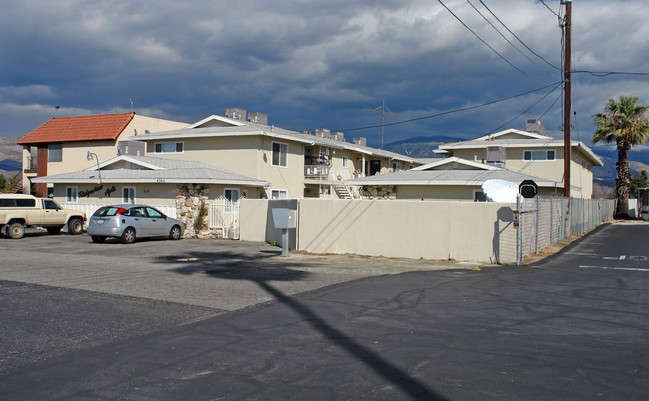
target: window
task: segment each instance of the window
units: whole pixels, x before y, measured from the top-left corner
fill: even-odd
[[[78,187],[74,186],[70,187],[66,187],[66,202],[69,203],[78,203]]]
[[[485,193],[481,190],[473,190],[473,198],[475,202],[485,202],[487,201],[487,197]]]
[[[136,188],[134,187],[128,187],[124,186],[122,190],[122,203],[129,204],[135,204],[136,202]]]
[[[48,162],[62,162],[62,144],[49,144],[48,147]]]
[[[54,201],[49,199],[44,199],[43,202],[44,209],[49,210],[59,210],[60,208],[58,204]]]
[[[184,153],[184,142],[166,142],[164,143],[155,143],[154,153]]]
[[[343,168],[347,168],[348,166],[348,158],[346,156],[342,156],[342,166]]]
[[[146,210],[148,217],[155,218],[163,218],[164,216],[163,214],[156,209],[149,207],[147,207]]]
[[[392,168],[393,172],[396,172],[401,171],[401,167],[400,163],[394,162],[392,164]]]
[[[524,153],[524,161],[551,161],[555,160],[555,150],[525,150]]]
[[[287,167],[287,159],[288,145],[285,143],[272,142],[272,165],[274,166]]]
[[[271,199],[286,199],[288,198],[288,194],[287,190],[276,189],[272,189],[274,190],[271,190]]]
[[[235,202],[239,200],[240,196],[240,190],[237,188],[225,188],[224,193],[224,197],[229,200]]]
[[[248,190],[243,190],[242,193],[242,198],[248,198]]]

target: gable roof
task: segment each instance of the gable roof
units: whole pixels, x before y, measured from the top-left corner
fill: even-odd
[[[357,144],[284,129],[272,125],[268,125],[247,121],[234,120],[226,117],[213,115],[185,128],[163,132],[147,133],[130,139],[140,141],[220,137],[253,136],[265,136],[277,139],[297,142],[308,145],[317,145],[326,146],[333,149],[343,149],[357,152],[372,156],[384,157],[410,163],[419,163],[417,159],[393,152]],[[209,122],[219,122],[225,124],[217,126],[210,126]]]
[[[496,133],[483,136],[475,139],[476,141],[483,140],[490,140],[497,139],[504,136],[509,135],[513,137],[518,137],[524,139],[528,138],[535,139],[545,139],[549,138],[549,136],[536,133],[515,129],[507,129]]]
[[[21,145],[85,141],[94,141],[111,140],[115,141],[134,117],[136,113],[130,112],[131,113],[109,114],[86,116],[53,118],[36,129],[18,140],[16,143]]]
[[[213,167],[199,162],[141,156],[121,155],[107,161],[100,166],[102,183],[178,183],[182,184],[187,183],[212,184],[237,185],[255,187],[265,187],[270,185],[266,182],[225,170]],[[33,178],[31,182],[40,183],[99,183],[99,176],[96,166],[80,171],[42,177]],[[129,166],[126,168],[109,168],[123,165]]]
[[[445,170],[454,169],[461,169],[458,167],[464,167],[463,170],[494,170],[498,169],[497,167],[464,159],[457,157],[450,157],[448,158],[440,159],[424,165],[416,167],[409,171],[412,171],[440,170],[448,166]]]
[[[345,180],[345,185],[393,185],[426,186],[481,186],[486,180],[493,179],[501,179],[515,183],[519,183],[525,180],[533,180],[539,187],[562,188],[564,184],[550,180],[496,167],[487,170],[469,169],[435,170],[416,170],[412,169],[393,173],[369,176],[361,178],[349,180]]]
[[[541,136],[541,138],[532,137],[526,138],[504,138],[482,139],[483,137],[477,139],[440,145],[437,153],[448,153],[448,151],[456,149],[483,149],[492,146],[499,146],[505,148],[526,148],[530,149],[541,148],[559,148],[563,147],[564,143],[563,139],[559,139],[546,136]],[[602,160],[586,145],[580,141],[571,141],[571,147],[577,149],[591,161],[596,166],[603,166]],[[539,134],[527,133],[535,136]]]

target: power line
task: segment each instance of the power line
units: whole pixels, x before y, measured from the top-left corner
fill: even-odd
[[[557,67],[549,62],[544,58],[535,52],[528,46],[515,34],[496,16],[482,0],[479,0],[481,4],[485,7],[498,22],[511,34],[528,50],[533,54],[542,60],[551,67],[557,70],[562,70],[558,67]]]
[[[534,107],[538,104],[553,92],[561,86],[561,82],[556,85],[550,91],[529,107],[520,113],[515,117],[506,122],[500,126],[490,131],[489,133],[492,133],[497,131],[504,127],[525,114]]]
[[[598,77],[603,77],[613,75],[628,75],[645,76],[649,76],[649,72],[596,72],[584,70],[575,70],[577,71],[572,71],[572,73],[585,73]]]
[[[554,11],[546,4],[544,0],[540,0],[541,3],[553,14],[559,18],[561,18],[559,14],[558,14]]]
[[[555,83],[522,93],[504,98],[480,104],[438,113],[432,115],[410,119],[391,123],[382,125],[376,125],[356,128],[340,129],[336,129],[335,131],[345,132],[369,129],[377,128],[383,126],[389,126],[398,125],[415,121],[433,118],[456,113],[475,109],[498,103],[520,97],[555,86],[562,84],[562,82],[555,82]]]
[[[542,84],[546,84],[545,83],[536,79],[517,67],[513,64],[497,51],[492,47],[475,32],[467,25],[454,13],[442,2],[442,0],[437,1],[445,8],[468,30],[485,45],[496,54],[503,60],[508,64],[521,73],[527,77],[533,80]]]
[[[481,12],[472,4],[470,0],[466,0],[471,6],[489,25],[508,43],[529,61],[550,75],[549,71],[544,68],[531,59],[530,57],[517,47],[499,31],[497,27],[492,24],[485,16],[482,12]]]

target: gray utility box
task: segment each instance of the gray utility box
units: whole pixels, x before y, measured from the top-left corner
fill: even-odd
[[[297,210],[281,208],[273,208],[272,211],[274,227],[277,229],[289,229],[297,227]]]

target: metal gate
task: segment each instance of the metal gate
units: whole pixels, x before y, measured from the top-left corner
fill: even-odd
[[[225,198],[219,198],[210,202],[209,209],[209,230],[220,230],[223,238],[239,239],[239,228],[240,206],[240,200],[232,201]]]

